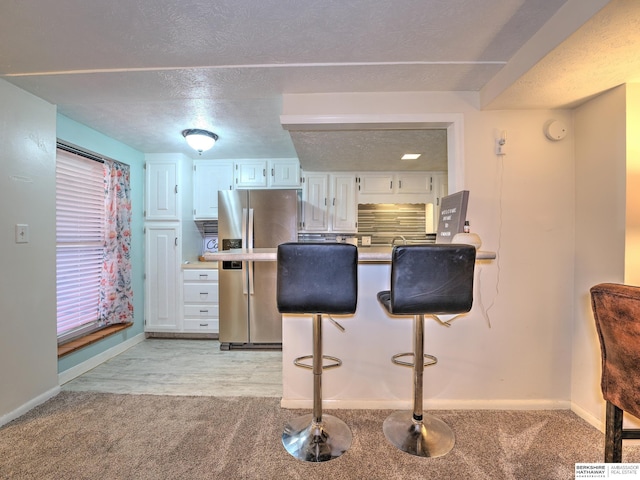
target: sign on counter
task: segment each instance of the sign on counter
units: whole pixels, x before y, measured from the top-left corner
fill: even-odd
[[[438,225],[436,243],[451,243],[453,237],[458,233],[463,233],[469,194],[468,190],[464,190],[459,192],[443,197],[441,201],[440,213]]]

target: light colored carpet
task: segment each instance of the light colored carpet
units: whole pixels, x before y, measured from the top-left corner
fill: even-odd
[[[603,435],[570,411],[440,411],[435,413],[452,427],[458,439],[454,448],[447,456],[432,459],[415,457],[397,450],[385,440],[381,423],[390,412],[381,410],[333,410],[329,412],[345,421],[353,431],[352,448],[336,460],[315,464],[294,460],[281,445],[282,428],[289,418],[309,411],[281,410],[278,398],[220,397],[191,397],[117,394],[86,392],[63,392],[54,398],[0,429],[0,479],[7,479],[299,479],[386,479],[545,480],[573,479],[575,462],[602,462]],[[624,460],[637,462],[640,458],[640,447],[625,447]]]

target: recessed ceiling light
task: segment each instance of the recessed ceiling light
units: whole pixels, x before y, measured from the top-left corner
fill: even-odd
[[[422,155],[420,154],[405,154],[400,158],[403,160],[413,160],[417,159]]]

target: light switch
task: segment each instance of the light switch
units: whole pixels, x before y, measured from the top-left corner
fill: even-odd
[[[15,243],[29,243],[29,228],[28,224],[15,224]]]

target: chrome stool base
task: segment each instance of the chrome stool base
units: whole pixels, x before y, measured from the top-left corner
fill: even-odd
[[[421,421],[414,421],[412,411],[399,411],[391,414],[383,423],[383,431],[385,436],[390,443],[400,450],[413,455],[423,457],[438,457],[447,454],[453,447],[455,443],[455,435],[449,426],[438,418],[424,413]]]
[[[331,415],[323,415],[321,423],[314,423],[312,413],[292,419],[286,426],[282,435],[282,442],[285,449],[296,459],[309,462],[322,462],[331,460],[340,456],[349,449],[352,442],[352,434],[348,426],[341,420]]]

